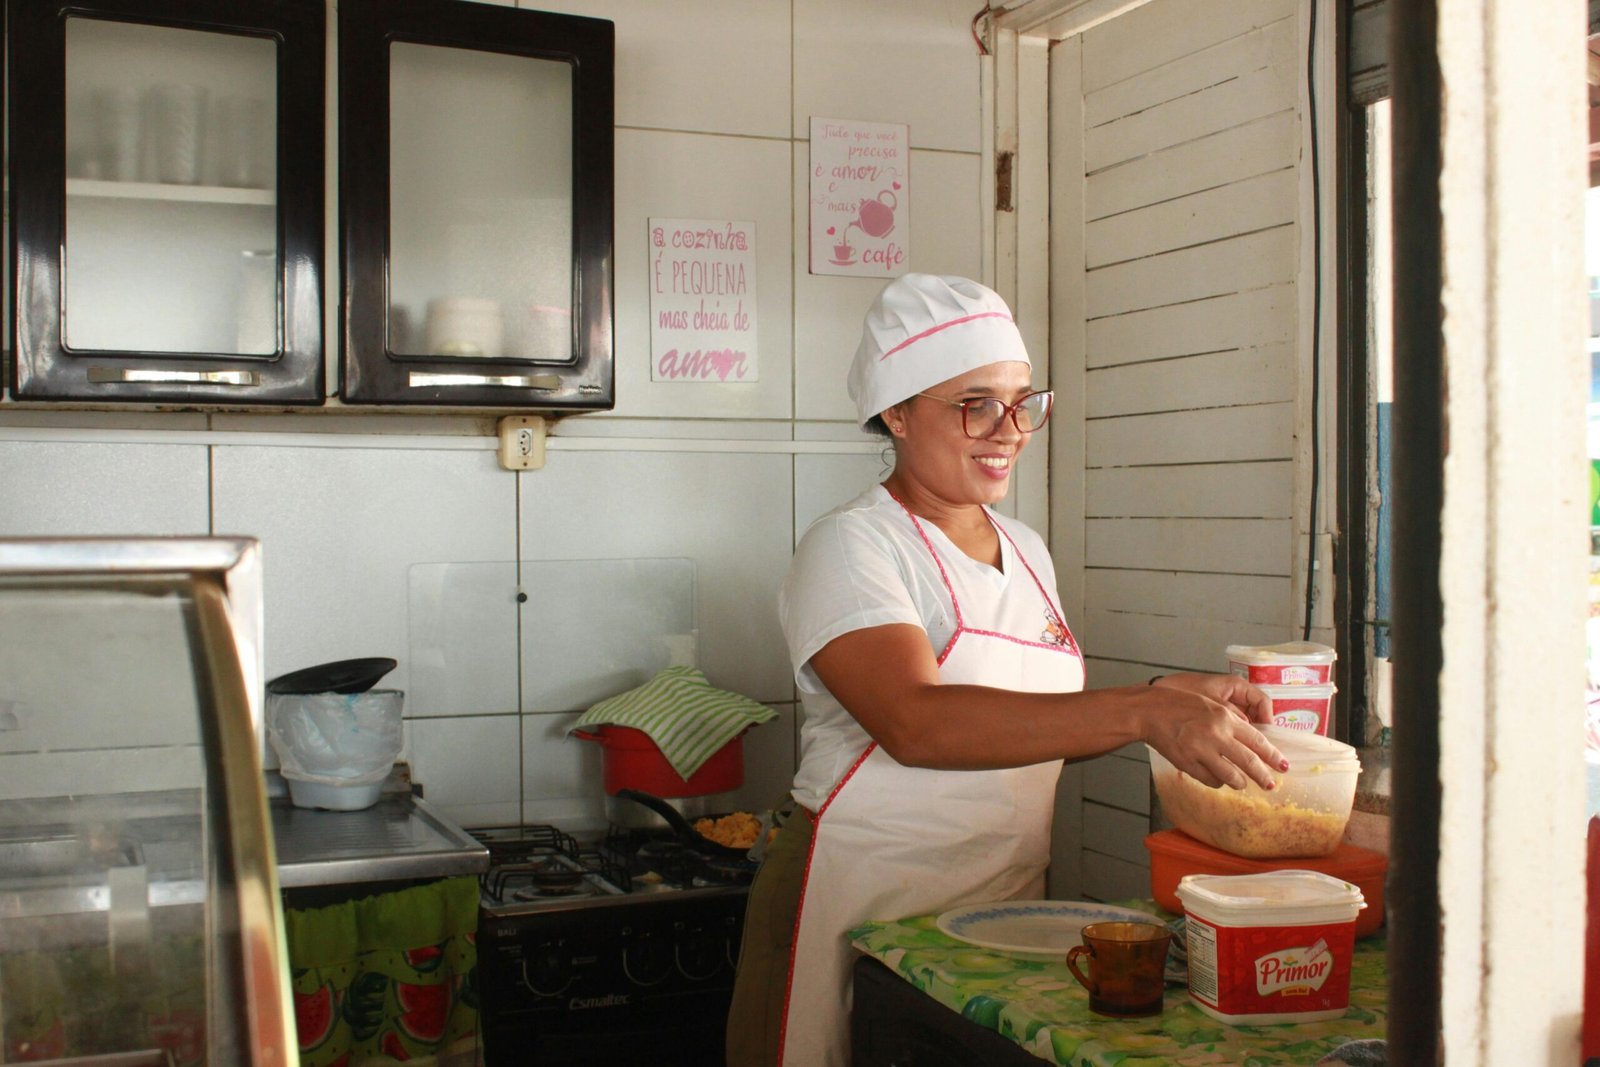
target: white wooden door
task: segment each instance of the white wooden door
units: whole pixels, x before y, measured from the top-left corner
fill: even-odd
[[[1051,379],[1059,398],[1051,445],[1051,541],[1067,610],[1088,657],[1090,686],[1133,684],[1173,670],[1224,670],[1227,644],[1276,642],[1298,636],[1303,517],[1300,503],[1307,382],[1302,366],[1302,17],[1294,0],[1154,0],[1053,46],[1050,63],[1051,284]],[[1059,799],[1051,895],[1111,899],[1148,895],[1149,768],[1141,745],[1068,770]]]

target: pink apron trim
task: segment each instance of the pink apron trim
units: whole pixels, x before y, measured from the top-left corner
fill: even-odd
[[[812,862],[819,835],[817,831],[823,816],[835,798],[877,747],[877,742],[872,742],[853,763],[819,808],[813,820],[813,832],[808,848],[794,924],[785,983],[784,1005],[780,1027],[778,1046],[778,1063],[782,1064],[787,1039],[790,1004],[800,936],[801,921],[804,914]]]
[[[971,321],[988,318],[999,318],[1009,321],[1013,321],[1010,315],[1000,312],[984,312],[954,319],[923,331],[910,337],[891,348],[880,357],[880,361],[892,355],[918,341],[943,330]]]

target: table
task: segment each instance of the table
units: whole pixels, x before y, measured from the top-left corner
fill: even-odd
[[[854,947],[894,972],[920,993],[912,1002],[899,998],[893,1015],[902,1019],[919,1004],[940,1005],[966,1020],[976,1040],[989,1041],[997,1034],[1034,1058],[1066,1067],[1135,1067],[1223,1065],[1308,1065],[1349,1040],[1385,1037],[1387,1007],[1386,944],[1381,934],[1355,942],[1349,1010],[1341,1019],[1255,1027],[1229,1026],[1207,1015],[1189,1001],[1186,987],[1169,983],[1161,1016],[1135,1020],[1112,1020],[1089,1012],[1087,994],[1061,961],[1033,961],[993,953],[950,938],[937,929],[932,915],[887,922],[869,922],[849,932]],[[974,1056],[964,1059],[945,1029],[949,1021],[941,1012],[920,1013],[930,1025],[918,1042],[953,1049],[948,1057],[920,1058],[917,1062],[949,1063],[984,1062]],[[857,1012],[871,1008],[857,988]],[[1132,903],[1159,916],[1153,901]]]

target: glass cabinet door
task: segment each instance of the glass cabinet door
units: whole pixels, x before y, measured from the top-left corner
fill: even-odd
[[[340,6],[341,216],[344,225],[345,337],[342,396],[348,401],[589,409],[611,407],[612,23],[450,0],[347,0]]]
[[[247,540],[0,541],[0,1062],[281,1065],[294,1040],[281,911],[260,761],[260,549]]]
[[[14,391],[18,399],[151,400],[320,403],[322,399],[321,250],[322,245],[324,13],[321,2],[94,0],[87,4],[11,0],[10,13],[11,164],[15,194],[17,356]]]

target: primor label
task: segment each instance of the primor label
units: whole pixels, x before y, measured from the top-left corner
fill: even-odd
[[[1259,996],[1282,995],[1305,995],[1321,989],[1333,970],[1334,957],[1320,941],[1317,945],[1284,949],[1259,957],[1255,962],[1256,989]]]

